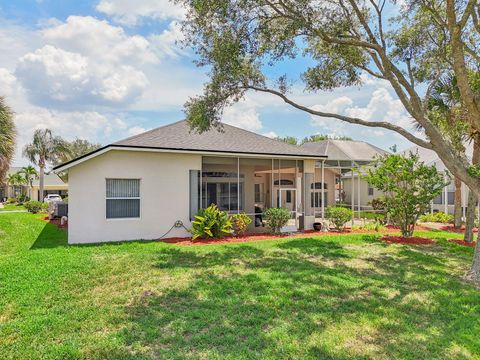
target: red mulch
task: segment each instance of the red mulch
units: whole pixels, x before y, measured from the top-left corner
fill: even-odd
[[[299,238],[307,236],[341,235],[342,234],[377,234],[375,231],[362,229],[350,230],[352,229],[346,229],[342,231],[328,231],[326,232],[322,231],[308,230],[301,232],[278,235],[274,235],[262,233],[258,234],[248,234],[241,236],[229,236],[219,239],[200,239],[193,240],[189,237],[178,237],[159,239],[160,242],[170,243],[189,246],[194,245],[217,244],[240,243],[255,241],[267,240]],[[388,226],[377,233],[398,232],[400,229],[390,226]],[[418,227],[418,230],[423,230],[427,228]]]
[[[433,240],[428,238],[418,237],[410,237],[410,238],[399,236],[385,236],[381,237],[381,240],[388,242],[394,243],[409,244],[433,244],[436,242]]]
[[[457,233],[461,233],[463,234],[465,230],[465,226],[463,224],[460,228],[456,228],[452,225],[454,224],[447,224],[438,228],[440,229],[440,230]],[[475,228],[473,230],[474,233],[477,233],[479,229]]]
[[[455,243],[459,245],[470,247],[474,247],[476,246],[476,242],[475,241],[471,242],[467,242],[459,239],[448,239],[449,242],[451,242]]]
[[[61,219],[57,218],[51,219],[50,220],[48,216],[46,216],[42,218],[42,220],[56,226],[61,229],[67,229],[68,227],[68,222],[67,222],[63,225],[61,225]]]

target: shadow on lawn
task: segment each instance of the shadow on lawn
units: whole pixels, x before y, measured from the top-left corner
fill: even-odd
[[[40,233],[37,237],[35,241],[30,248],[31,250],[49,248],[63,247],[68,246],[67,233],[66,231],[58,228],[57,226],[47,222],[45,222],[45,225]]]
[[[480,353],[480,345],[475,334],[480,330],[480,309],[474,305],[480,303],[480,294],[470,286],[459,281],[458,274],[452,274],[441,255],[419,247],[402,248],[397,252],[374,256],[367,251],[355,256],[339,242],[314,239],[295,239],[266,249],[249,246],[229,246],[219,250],[201,251],[166,248],[158,253],[157,269],[169,271],[189,271],[192,281],[159,293],[154,290],[142,294],[127,310],[131,326],[121,334],[129,350],[127,354],[113,354],[122,358],[147,350],[147,356],[173,358],[195,357],[244,358],[272,357],[277,358],[324,358],[339,359],[372,357],[391,358],[431,358],[454,357],[446,349],[456,346],[469,354]]]

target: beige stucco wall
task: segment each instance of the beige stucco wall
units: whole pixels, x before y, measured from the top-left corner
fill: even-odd
[[[360,179],[360,206],[364,208],[370,208],[369,202],[376,198],[382,197],[382,192],[376,189],[373,190],[373,196],[368,194],[368,183],[364,180]],[[346,197],[345,198],[345,202],[351,205],[352,197],[352,180],[349,178],[344,178],[343,181],[344,189]],[[356,176],[354,179],[354,192],[353,194],[356,207],[358,203],[358,179]]]
[[[187,228],[191,226],[189,216],[189,170],[201,170],[201,156],[193,154],[181,154],[159,153],[136,151],[110,151],[97,157],[69,169],[69,220],[68,241],[72,244],[129,240],[152,239],[158,238],[170,229],[176,220],[181,220]],[[140,178],[140,218],[130,219],[106,219],[106,178]],[[185,229],[173,229],[167,237],[184,236],[189,236]]]
[[[46,192],[47,190],[54,191],[58,191],[62,190],[63,191],[67,191],[68,189],[68,185],[66,184],[64,185],[59,185],[45,186],[44,189]],[[43,202],[43,199],[38,199],[39,187],[39,186],[34,185],[32,188],[32,192],[31,196],[32,200],[42,200]],[[30,191],[31,190],[28,190],[28,194]]]

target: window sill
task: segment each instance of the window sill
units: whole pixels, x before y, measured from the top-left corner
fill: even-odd
[[[106,218],[107,223],[108,222],[113,221],[113,222],[118,221],[130,221],[141,220],[141,217],[129,217],[125,218]]]

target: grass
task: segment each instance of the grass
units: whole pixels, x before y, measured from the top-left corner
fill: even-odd
[[[156,242],[141,242],[88,246],[67,246],[64,232],[27,212],[0,215],[0,357],[16,359],[134,359],[164,358],[223,359],[282,358],[341,359],[403,359],[440,358],[459,359],[480,358],[480,292],[461,279],[471,260],[473,250],[442,240],[431,246],[414,246],[386,244],[377,240],[376,235],[344,235],[264,241],[241,244],[186,247]],[[418,234],[439,239],[458,236],[438,231]]]
[[[3,211],[11,211],[26,210],[24,206],[23,205],[11,204],[7,204],[9,203],[3,205],[5,206],[2,208],[0,208],[0,212]]]

